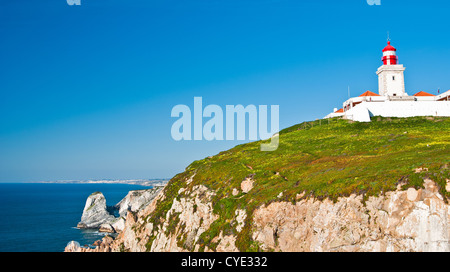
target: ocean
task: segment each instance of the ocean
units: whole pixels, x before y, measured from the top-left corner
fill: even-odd
[[[58,184],[26,183],[0,183],[0,252],[63,252],[67,243],[73,240],[77,241],[82,245],[89,245],[106,235],[93,230],[80,230],[75,227],[80,220],[87,196],[96,191],[104,193],[108,206],[116,205],[131,190],[147,189],[151,187],[122,184]]]

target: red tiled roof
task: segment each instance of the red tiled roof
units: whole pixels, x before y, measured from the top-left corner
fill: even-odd
[[[421,91],[413,95],[416,96],[436,96],[431,94]]]
[[[342,108],[338,110],[334,113],[343,113],[343,111],[344,113],[343,108]]]
[[[375,93],[370,91],[367,91],[365,92],[358,97],[371,96],[381,96]]]

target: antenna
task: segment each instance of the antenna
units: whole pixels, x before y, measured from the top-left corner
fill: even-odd
[[[390,41],[390,38],[389,31],[387,31],[387,41]]]
[[[350,87],[348,85],[348,98],[350,98]]]

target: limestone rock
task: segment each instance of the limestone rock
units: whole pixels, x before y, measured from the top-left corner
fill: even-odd
[[[425,189],[416,190],[411,188],[406,191],[399,191],[387,192],[384,196],[370,197],[363,205],[362,196],[341,197],[335,204],[329,200],[304,199],[294,204],[287,202],[276,202],[256,210],[253,216],[254,222],[253,239],[258,242],[264,250],[287,251],[419,251],[450,251],[450,227],[448,223],[450,219],[450,206],[445,203],[437,188],[436,184],[430,180],[425,180],[424,185]]]
[[[75,241],[70,241],[67,245],[64,251],[67,252],[82,252],[82,249],[79,243]]]
[[[245,193],[248,193],[253,187],[253,182],[254,182],[252,178],[250,177],[246,178],[243,182],[242,180],[241,186],[241,190]]]
[[[111,232],[109,233],[119,232],[123,230],[125,226],[124,219],[129,211],[136,212],[146,207],[155,197],[159,193],[163,187],[156,187],[151,189],[131,191],[118,203],[113,207],[107,207],[104,195],[100,192],[96,192],[90,195],[87,200],[84,208],[81,220],[76,227],[83,228],[91,228],[95,229],[98,228],[102,232]],[[117,219],[113,214],[114,210],[118,210],[119,214]]]
[[[239,194],[239,190],[235,188],[233,188],[232,193],[233,196],[237,196]]]
[[[217,240],[219,240],[219,244],[217,246],[216,251],[221,252],[239,252],[239,251],[235,244],[236,242],[236,236],[233,235],[223,236],[223,232],[220,232],[219,237],[218,235]]]
[[[104,196],[101,192],[95,192],[88,197],[85,205],[81,219],[81,220],[76,227],[83,228],[98,228],[104,223],[108,223],[114,221],[114,216],[108,212],[106,204],[106,200]]]
[[[125,219],[123,217],[119,217],[121,218],[116,219],[111,225],[115,232],[119,233],[119,232],[123,231],[123,230],[125,227]]]
[[[235,212],[237,224],[236,229],[240,233],[244,226],[244,220],[245,220],[247,216],[246,211],[241,209],[237,209]]]
[[[130,191],[120,202],[115,205],[115,207],[119,212],[120,216],[126,217],[128,211],[136,212],[138,211],[150,203],[161,190],[164,187],[153,187],[155,188],[144,190],[140,190]]]
[[[178,199],[174,198],[171,208],[167,213],[162,227],[162,231],[158,232],[150,250],[152,251],[163,252],[172,251],[185,251],[185,249],[179,247],[177,241],[177,235],[186,236],[184,244],[187,248],[193,247],[202,233],[209,229],[210,225],[219,217],[213,213],[213,209],[211,199],[214,194],[214,192],[202,185],[198,185],[193,187],[189,198],[185,197]],[[175,229],[175,233],[165,233],[171,222],[173,214],[177,216],[179,221]],[[184,226],[183,230],[180,226]]]
[[[417,198],[419,194],[418,195],[418,191],[417,191],[413,188],[409,188],[407,191],[407,199],[410,201],[415,201]]]
[[[101,224],[99,228],[99,232],[101,232],[114,233],[115,231],[111,224],[107,223],[102,223],[104,224]]]

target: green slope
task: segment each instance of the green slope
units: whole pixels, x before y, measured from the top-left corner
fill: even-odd
[[[450,197],[445,188],[446,180],[449,176],[448,164],[450,160],[450,118],[428,117],[400,118],[388,118],[374,117],[371,123],[359,123],[339,119],[321,120],[299,124],[281,131],[279,148],[272,152],[260,152],[260,142],[240,145],[214,156],[193,162],[184,172],[174,177],[165,189],[166,199],[159,204],[151,219],[156,223],[170,207],[173,199],[181,187],[186,187],[185,180],[195,173],[194,180],[189,186],[201,184],[215,191],[216,195],[213,201],[214,212],[221,216],[200,239],[201,247],[215,248],[211,241],[222,230],[225,235],[235,233],[233,222],[234,211],[238,208],[246,209],[248,214],[244,230],[238,234],[237,246],[242,251],[258,250],[258,245],[251,240],[251,215],[253,210],[262,205],[275,201],[299,201],[298,194],[304,193],[302,197],[328,198],[335,200],[341,196],[347,196],[353,193],[363,194],[365,198],[395,189],[400,181],[405,184],[404,188],[412,187],[421,188],[424,177],[429,177],[438,183],[442,195]],[[240,188],[241,181],[250,176],[254,179],[254,188],[247,194],[232,195],[233,188]],[[429,169],[415,174],[415,169],[421,167]],[[282,198],[278,197],[282,191]]]

